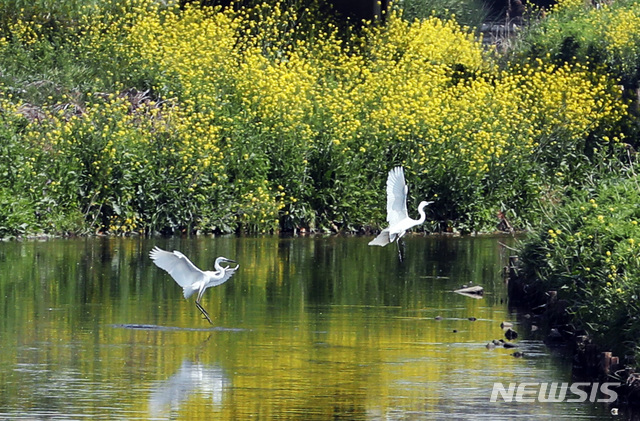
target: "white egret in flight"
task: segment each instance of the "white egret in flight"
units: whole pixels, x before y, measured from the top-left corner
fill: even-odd
[[[215,271],[203,271],[196,267],[185,255],[178,251],[169,252],[161,249],[156,246],[150,251],[149,256],[158,267],[168,272],[171,276],[183,289],[184,298],[188,298],[197,291],[198,293],[195,303],[197,307],[208,321],[213,324],[207,312],[200,303],[204,291],[208,288],[220,285],[229,280],[239,267],[239,264],[234,268],[222,266],[222,263],[238,263],[224,257],[218,257],[214,262]]]
[[[424,208],[432,202],[423,201],[419,204],[418,209],[420,216],[418,220],[411,219],[408,215],[406,203],[407,198],[408,188],[405,182],[403,167],[398,166],[389,171],[387,182],[387,221],[390,227],[384,228],[377,237],[368,243],[370,245],[384,246],[399,239],[405,235],[406,231],[413,227],[424,223],[426,218]]]

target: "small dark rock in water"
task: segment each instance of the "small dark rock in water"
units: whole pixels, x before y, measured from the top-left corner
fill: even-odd
[[[520,358],[524,356],[525,355],[524,352],[521,352],[517,351],[512,354],[513,357]]]
[[[518,346],[515,344],[505,342],[503,345],[503,347],[508,349],[511,348],[515,348]]]
[[[468,319],[471,321],[475,321],[478,319],[475,317],[469,317]]]
[[[453,331],[453,333],[457,333],[458,332],[455,328]]]
[[[508,340],[513,340],[517,338],[518,336],[517,332],[511,329],[507,329],[505,333],[505,338]]]
[[[553,328],[552,329],[551,328],[547,337],[547,340],[552,341],[559,341],[562,339],[562,335],[557,328]]]
[[[439,315],[435,317],[435,320],[442,320],[442,316],[439,316]]]
[[[513,324],[510,322],[505,322],[503,321],[500,325],[501,328],[503,329],[507,329],[513,327]]]

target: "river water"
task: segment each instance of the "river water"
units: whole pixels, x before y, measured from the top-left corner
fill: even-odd
[[[301,238],[82,239],[0,243],[0,419],[90,419],[355,420],[480,420],[617,419],[603,403],[533,402],[490,402],[494,383],[571,382],[570,362],[557,352],[548,350],[520,315],[509,311],[502,271],[514,240],[508,237],[407,237],[401,263],[395,244],[384,248],[366,246],[369,238],[331,237]],[[220,255],[239,261],[240,269],[228,283],[206,291],[202,303],[211,316],[214,326],[203,320],[192,299],[184,300],[181,288],[148,258],[148,251],[154,246],[183,252],[202,269],[212,269],[214,258]],[[513,322],[518,335],[515,349],[486,349],[489,341],[503,338],[502,321]],[[486,292],[479,300],[452,292],[462,285],[482,285]]]

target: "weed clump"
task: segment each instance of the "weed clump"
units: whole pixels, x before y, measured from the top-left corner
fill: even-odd
[[[12,158],[0,162],[0,171],[18,176],[4,180],[1,191],[16,198],[24,218],[8,224],[7,232],[59,231],[125,233],[268,232],[301,228],[355,231],[380,224],[384,218],[384,178],[389,166],[405,165],[414,200],[434,200],[426,229],[472,231],[493,229],[499,212],[520,228],[535,218],[538,198],[585,178],[602,156],[594,151],[615,150],[623,140],[617,125],[628,114],[618,86],[603,74],[581,63],[551,63],[537,58],[500,68],[485,52],[480,40],[456,22],[433,17],[409,22],[398,12],[390,12],[384,24],[365,24],[361,30],[346,34],[330,21],[309,22],[314,11],[263,3],[250,9],[223,9],[140,0],[107,0],[68,7],[54,25],[36,24],[44,15],[36,8],[16,13],[0,27],[0,98],[4,107],[0,139]]]

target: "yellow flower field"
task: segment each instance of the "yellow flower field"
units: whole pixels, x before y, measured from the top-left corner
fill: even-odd
[[[39,104],[40,119],[19,112],[19,105],[28,105],[7,81],[2,88],[3,113],[14,116],[4,122],[3,137],[18,136],[29,177],[4,186],[5,192],[19,191],[40,210],[53,206],[82,220],[83,229],[112,233],[272,231],[302,228],[356,230],[377,225],[384,220],[384,180],[390,166],[405,165],[413,201],[436,199],[430,210],[431,229],[491,229],[500,210],[519,223],[525,223],[534,203],[548,185],[567,183],[585,162],[586,138],[596,138],[599,145],[614,144],[616,123],[627,114],[615,82],[579,64],[553,64],[540,59],[504,68],[494,63],[477,38],[454,22],[433,18],[408,23],[393,11],[384,25],[369,25],[356,35],[345,35],[329,22],[301,25],[302,16],[279,5],[263,5],[250,11],[168,6],[149,0],[111,0],[84,7],[65,48],[94,72],[82,84],[57,87],[66,93]],[[29,55],[37,49],[52,50],[50,29],[33,27],[31,16],[8,27],[0,47],[3,56],[16,51]],[[30,223],[33,230],[60,231],[63,225],[44,218]]]

